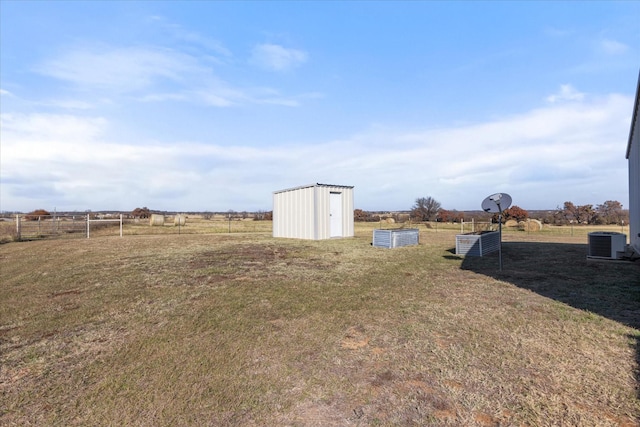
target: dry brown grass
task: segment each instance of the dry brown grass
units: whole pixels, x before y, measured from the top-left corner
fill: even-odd
[[[16,240],[16,235],[17,235],[15,223],[8,221],[0,221],[0,244],[7,243],[11,242]]]
[[[159,235],[13,243],[0,246],[0,425],[203,425],[218,426],[519,425],[637,425],[639,411],[637,374],[640,319],[640,271],[637,264],[587,262],[585,237],[505,234],[503,273],[497,271],[497,256],[464,259],[454,255],[455,230],[421,230],[421,245],[390,250],[371,247],[371,226],[359,224],[356,238],[315,242],[272,238],[266,233]]]

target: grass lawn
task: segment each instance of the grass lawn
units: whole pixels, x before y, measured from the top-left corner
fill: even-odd
[[[393,249],[372,248],[371,229],[379,224],[357,224],[356,238],[321,241],[277,239],[254,223],[248,233],[114,235],[84,239],[46,240],[0,244],[0,426],[50,425],[217,426],[372,426],[449,425],[480,426],[637,426],[639,417],[640,264],[586,261],[587,235],[504,233],[503,272],[498,271],[497,253],[480,259],[454,255],[456,229],[421,227],[420,245]]]

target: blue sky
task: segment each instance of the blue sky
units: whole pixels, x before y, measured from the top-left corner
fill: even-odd
[[[628,172],[625,153],[640,62],[640,2],[186,2],[0,1],[0,211],[131,210],[137,207],[176,211],[272,210],[272,191],[318,182],[354,186],[355,207],[367,210],[409,210],[417,197],[433,196],[445,209],[476,210],[488,194],[505,191],[523,209],[552,209],[569,200],[579,205],[615,200],[628,207]]]

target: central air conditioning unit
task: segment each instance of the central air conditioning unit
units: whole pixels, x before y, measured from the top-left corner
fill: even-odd
[[[626,234],[615,232],[591,232],[588,236],[589,243],[588,254],[588,258],[607,259],[621,259],[624,253],[626,244]]]

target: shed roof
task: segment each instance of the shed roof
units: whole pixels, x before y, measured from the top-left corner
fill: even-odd
[[[640,129],[635,129],[636,122],[637,122],[636,118],[639,114],[640,102],[640,70],[639,73],[637,86],[634,106],[633,113],[631,117],[631,124],[628,143],[626,155],[626,158],[629,159],[634,132],[639,131],[640,133]]]
[[[328,184],[316,183],[311,183],[313,184],[304,185],[276,191],[273,192],[273,194],[301,189],[315,187],[328,187],[347,188],[351,189],[355,187],[351,186],[339,185]]]

